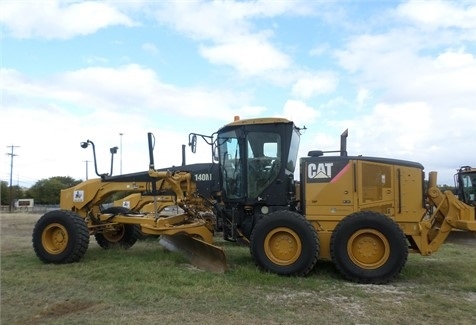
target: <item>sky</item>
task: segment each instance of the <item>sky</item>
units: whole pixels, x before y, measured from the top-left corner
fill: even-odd
[[[146,171],[149,164],[147,133],[151,132],[155,139],[154,155],[156,168],[181,165],[183,148],[191,132],[210,135],[235,118],[283,117],[306,129],[301,138],[299,156],[306,156],[309,150],[335,150],[339,148],[340,134],[348,128],[348,154],[412,160],[423,164],[425,172],[438,171],[438,184],[454,185],[453,176],[457,168],[464,165],[476,167],[476,1],[468,1],[398,1],[384,0],[343,1],[337,0],[247,1],[43,1],[1,0],[0,6],[1,56],[0,179],[27,188],[44,179],[57,176],[67,176],[82,180],[95,177],[92,150],[81,148],[80,143],[91,139],[96,146],[98,173],[110,173],[111,147],[120,148],[114,158],[113,175]],[[211,162],[211,148],[201,140],[194,155],[186,150],[186,163]]]

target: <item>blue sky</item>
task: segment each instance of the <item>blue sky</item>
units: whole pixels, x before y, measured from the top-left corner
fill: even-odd
[[[368,155],[411,160],[423,163],[426,171],[437,170],[440,184],[453,184],[452,175],[460,165],[476,165],[476,139],[474,131],[476,116],[476,3],[471,1],[185,1],[16,1],[3,0],[0,4],[1,52],[1,78],[0,145],[5,154],[0,156],[0,179],[8,182],[10,175],[10,146],[14,145],[13,183],[27,188],[39,180],[55,176],[68,176],[85,180],[86,161],[92,160],[92,151],[79,148],[79,143],[88,139],[96,143],[99,173],[109,172],[110,156],[108,148],[123,145],[115,159],[114,174],[140,171],[148,169],[147,132],[154,132],[156,168],[181,164],[181,145],[186,144],[190,132],[211,134],[238,115],[242,118],[273,116],[287,118],[308,129],[302,137],[300,155],[316,149],[336,150],[342,130],[349,129],[348,150],[351,155]],[[197,154],[187,153],[187,163],[210,161],[210,149],[200,142]],[[95,172],[89,163],[89,178]]]

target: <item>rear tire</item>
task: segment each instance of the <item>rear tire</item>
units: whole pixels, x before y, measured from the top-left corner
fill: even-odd
[[[331,239],[331,257],[334,264],[344,278],[351,281],[361,283],[384,284],[392,280],[400,273],[406,262],[408,255],[408,245],[404,233],[392,219],[382,214],[370,211],[361,211],[348,216],[339,223],[333,232]]]
[[[70,211],[56,210],[47,213],[40,218],[34,226],[32,240],[34,250],[38,258],[45,263],[53,263],[58,264],[78,262],[84,256],[89,244],[89,232],[86,222],[78,215]]]
[[[138,225],[130,224],[120,224],[115,226],[111,229],[104,229],[102,232],[94,234],[97,244],[104,249],[109,249],[115,247],[119,247],[124,249],[128,249],[132,247],[141,236],[140,229]],[[130,210],[126,208],[122,207],[111,207],[105,210],[101,213],[120,214],[124,214],[129,212]]]
[[[316,231],[310,222],[301,215],[291,211],[279,211],[266,215],[258,222],[251,233],[250,246],[250,251],[252,258],[257,266],[264,270],[281,275],[288,275],[305,276],[312,270],[317,262],[319,251],[319,243]]]

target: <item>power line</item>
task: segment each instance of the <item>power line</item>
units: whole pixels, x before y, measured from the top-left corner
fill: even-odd
[[[10,181],[9,185],[10,187],[9,194],[10,192],[9,203],[9,210],[10,214],[12,212],[13,194],[12,181],[13,163],[13,157],[18,155],[14,154],[14,148],[18,148],[20,146],[9,145],[11,146],[7,146],[7,148],[11,148],[11,152],[6,154],[9,155],[11,159],[10,168]]]

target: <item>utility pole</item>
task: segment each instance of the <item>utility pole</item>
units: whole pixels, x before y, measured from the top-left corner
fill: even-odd
[[[91,161],[88,160],[84,160],[86,161],[82,161],[86,163],[86,180],[88,180],[88,163]]]
[[[122,139],[123,133],[119,133],[120,137],[120,173],[122,176],[122,151],[123,153]]]
[[[13,157],[18,155],[14,154],[14,148],[18,148],[20,146],[16,146],[12,145],[11,146],[7,146],[7,148],[11,148],[11,152],[6,154],[9,155],[11,159],[10,168],[10,181],[9,185],[10,187],[9,191],[10,195],[9,200],[9,210],[10,214],[12,212],[13,198],[12,178],[13,166]]]

